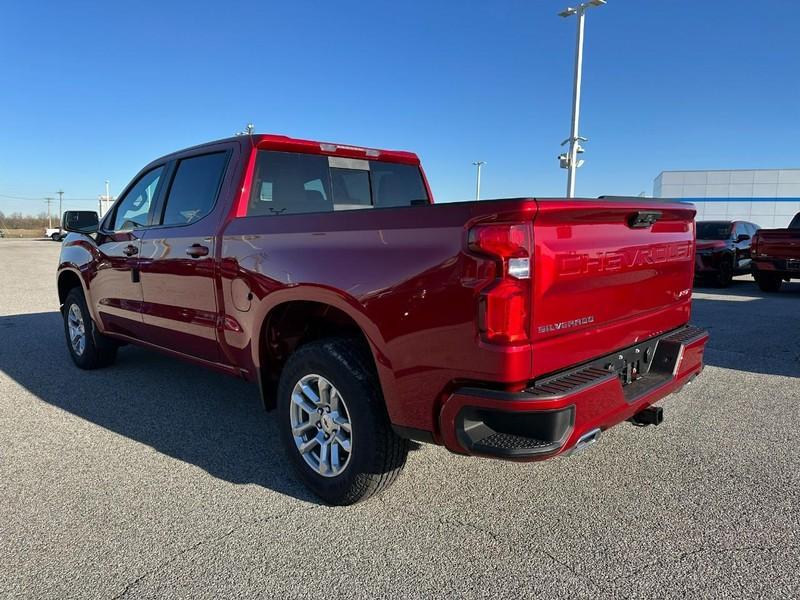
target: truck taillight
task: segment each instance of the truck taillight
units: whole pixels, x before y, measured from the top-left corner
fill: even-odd
[[[488,342],[506,344],[519,343],[528,340],[530,313],[530,292],[532,233],[530,223],[484,224],[470,229],[468,244],[472,251],[490,256],[496,260],[498,268],[496,279],[482,290],[479,303],[478,326],[482,336]]]

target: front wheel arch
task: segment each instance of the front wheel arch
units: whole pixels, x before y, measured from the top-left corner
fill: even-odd
[[[80,276],[72,270],[62,270],[57,279],[57,285],[59,301],[59,305],[63,306],[69,292],[76,287],[81,289],[84,293],[84,297],[86,296]]]

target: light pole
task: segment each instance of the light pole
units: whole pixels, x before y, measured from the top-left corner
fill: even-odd
[[[481,167],[487,163],[484,161],[476,161],[471,164],[476,166],[477,170],[476,177],[476,190],[475,199],[477,202],[480,198],[481,173]]]
[[[45,197],[44,200],[47,204],[47,212],[48,228],[52,228],[51,215],[51,206],[55,198],[51,197]]]
[[[579,121],[583,52],[583,47],[585,12],[589,8],[603,6],[607,0],[591,0],[574,7],[570,7],[559,13],[559,16],[566,18],[577,14],[577,29],[574,74],[573,91],[572,116],[570,137],[561,144],[562,146],[569,143],[568,153],[559,156],[560,166],[568,170],[567,185],[567,197],[572,198],[575,194],[576,169],[584,162],[577,160],[577,154],[584,152],[579,142],[588,140],[579,136]]]
[[[59,211],[58,216],[59,214],[58,222],[59,234],[63,233],[62,232],[62,227],[63,213],[62,208],[63,196],[64,192],[60,188],[57,193],[59,196]]]

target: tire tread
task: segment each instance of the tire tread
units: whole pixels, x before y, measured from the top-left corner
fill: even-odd
[[[89,312],[83,292],[80,288],[76,287],[68,292],[63,305],[63,313],[65,333],[68,350],[73,361],[80,369],[91,370],[110,366],[116,361],[118,345],[98,332]],[[69,341],[66,322],[68,310],[71,304],[77,304],[82,312],[87,339],[83,355],[78,358],[73,352]]]
[[[317,356],[321,353],[333,357],[346,374],[356,380],[360,386],[364,388],[364,398],[370,406],[369,415],[374,442],[374,452],[368,472],[359,472],[353,478],[351,483],[341,496],[333,500],[325,498],[329,502],[342,505],[347,505],[362,501],[379,493],[393,484],[399,476],[406,462],[409,446],[408,441],[398,436],[392,429],[377,377],[365,355],[366,351],[362,349],[356,340],[345,338],[329,338],[308,343],[297,350],[290,358],[291,363],[304,361],[306,357]]]

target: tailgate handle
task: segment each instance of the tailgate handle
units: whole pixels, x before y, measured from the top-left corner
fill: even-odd
[[[628,219],[628,225],[632,228],[647,228],[653,225],[663,214],[659,211],[638,211],[632,214]]]

